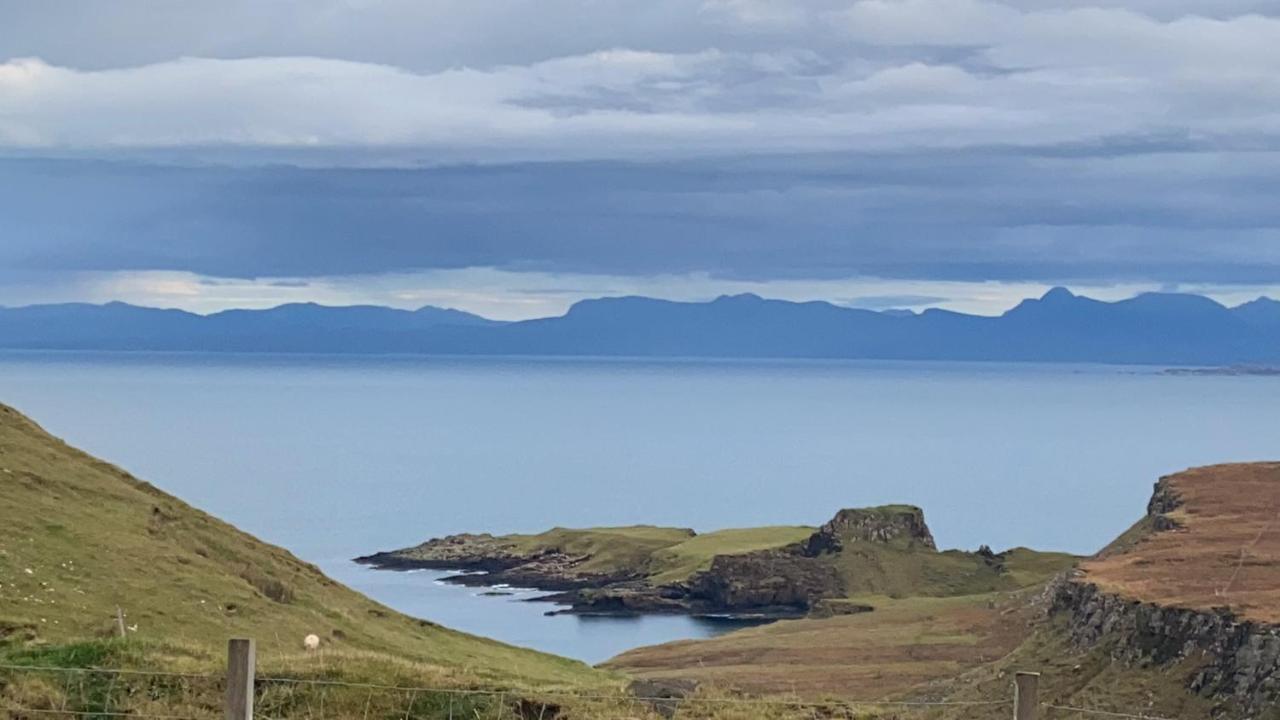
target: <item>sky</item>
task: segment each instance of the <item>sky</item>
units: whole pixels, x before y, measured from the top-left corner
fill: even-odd
[[[1280,288],[1280,0],[272,0],[0,1],[0,304],[119,300],[205,312],[294,301],[451,306],[505,319],[557,314],[579,298],[629,293],[695,300],[738,291],[875,308],[930,306],[992,314],[1056,284],[1107,299],[1152,290],[1201,292],[1234,304]]]

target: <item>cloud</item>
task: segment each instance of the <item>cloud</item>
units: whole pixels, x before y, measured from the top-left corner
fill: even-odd
[[[330,46],[261,41],[261,51],[312,49],[319,54],[164,58],[140,65],[80,70],[32,55],[0,64],[0,145],[11,148],[86,151],[211,147],[406,150],[405,162],[437,159],[678,157],[787,151],[854,151],[995,146],[1044,147],[1128,138],[1179,136],[1212,147],[1274,147],[1280,144],[1280,19],[1262,14],[1152,16],[1153,5],[1056,6],[976,0],[856,0],[784,7],[754,2],[707,2],[689,16],[694,26],[674,47],[655,38],[639,5],[617,4],[640,20],[633,32],[595,38],[611,44],[565,48],[537,35],[546,52],[498,63],[459,50],[476,64],[374,61],[369,44],[350,45],[328,30]],[[343,4],[311,13],[313,26],[355,12]],[[458,9],[459,15],[505,27],[507,20]],[[1209,12],[1209,4],[1183,3],[1188,11]],[[398,4],[411,20],[425,16]],[[548,13],[571,7],[557,2]]]
[[[29,271],[185,270],[213,276],[295,278],[473,267],[622,276],[704,273],[721,278],[754,279],[867,277],[1056,282],[1113,281],[1259,283],[1280,276],[1280,212],[1269,190],[1280,180],[1280,166],[1271,155],[1162,152],[1113,158],[1086,153],[1036,157],[975,151],[828,155],[639,163],[566,162],[404,169],[185,167],[79,160],[0,160],[0,266]]]
[[[1280,273],[1280,211],[1273,197],[1280,170],[1280,3],[1269,0],[827,0],[785,4],[750,0],[463,1],[233,0],[138,5],[83,2],[3,3],[0,34],[0,155],[0,266],[26,272],[169,271],[227,278],[310,278],[472,268],[617,277],[699,274],[736,281],[872,277],[958,281],[1265,284]]]
[[[808,0],[788,3],[765,0],[437,0],[379,0],[375,1],[321,0],[187,0],[183,2],[99,2],[95,0],[0,0],[0,45],[9,57],[40,56],[52,64],[92,70],[146,65],[187,57],[237,58],[299,56],[347,60],[400,67],[415,72],[436,72],[455,67],[490,68],[503,65],[525,65],[619,46],[682,54],[715,47],[727,51],[755,51],[780,46],[805,47],[824,53],[848,49],[848,38],[833,16],[849,8],[852,0]],[[1226,19],[1249,14],[1274,15],[1280,8],[1274,0],[1016,0],[1002,4],[1023,12],[1058,11],[1092,7],[1125,9],[1166,22],[1189,15]]]

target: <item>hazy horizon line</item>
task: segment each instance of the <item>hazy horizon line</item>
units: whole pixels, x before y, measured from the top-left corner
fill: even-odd
[[[367,308],[409,313],[430,310],[456,312],[499,324],[508,324],[564,317],[578,304],[607,300],[636,299],[650,300],[682,305],[703,305],[727,299],[748,297],[764,301],[799,305],[813,303],[822,303],[841,309],[884,314],[908,313],[918,315],[931,311],[978,317],[998,317],[1009,312],[1027,300],[1041,300],[1050,295],[1064,290],[1073,297],[1110,305],[1119,304],[1149,295],[1182,296],[1202,298],[1229,310],[1260,301],[1280,302],[1277,298],[1262,294],[1253,299],[1230,305],[1205,294],[1172,290],[1154,290],[1137,292],[1129,296],[1112,300],[1101,299],[1073,290],[1068,285],[1054,285],[1042,294],[1024,296],[998,313],[990,315],[929,306],[918,310],[906,306],[876,308],[864,307],[827,298],[816,298],[801,300],[765,296],[755,292],[725,293],[699,300],[680,299],[633,293],[595,296],[574,301],[563,313],[512,320],[491,318],[481,313],[446,305],[429,304],[408,308],[372,303],[330,304],[314,301],[301,300],[260,307],[228,307],[208,312],[200,312],[179,307],[142,304],[123,300],[89,301],[73,301],[11,305],[0,304],[0,311],[65,306],[105,307],[119,305],[142,309],[180,313],[205,318],[231,312],[267,312],[287,307],[312,306],[329,309]]]

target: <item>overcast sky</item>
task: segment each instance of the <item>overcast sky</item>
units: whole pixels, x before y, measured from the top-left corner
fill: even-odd
[[[1238,302],[1280,288],[1280,0],[638,0],[226,0],[0,1],[0,304],[119,299],[205,311],[299,300],[447,305],[507,318],[556,313],[577,298],[630,292],[696,300],[738,290],[872,307],[946,307],[990,313],[1056,283],[1111,298],[1149,289],[1184,289]]]

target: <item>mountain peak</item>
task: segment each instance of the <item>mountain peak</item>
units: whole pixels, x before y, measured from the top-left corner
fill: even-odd
[[[1233,315],[1257,327],[1271,329],[1271,330],[1280,329],[1280,302],[1264,295],[1253,300],[1234,307],[1230,311]]]
[[[1055,286],[1038,298],[1028,298],[1023,300],[1017,305],[1004,313],[1005,317],[1025,317],[1040,318],[1047,312],[1053,315],[1070,312],[1080,306],[1091,305],[1099,302],[1089,298],[1075,294],[1065,287],[1061,286]]]
[[[1040,302],[1057,302],[1073,300],[1079,297],[1073,293],[1067,288],[1063,286],[1055,286],[1042,295]]]
[[[1261,308],[1272,307],[1280,307],[1280,301],[1266,296],[1261,296],[1237,306],[1237,309],[1242,308],[1263,307]]]

